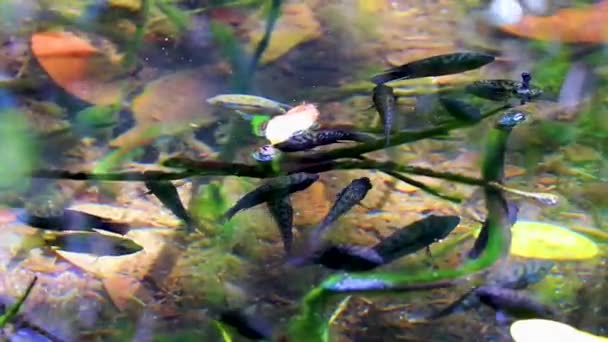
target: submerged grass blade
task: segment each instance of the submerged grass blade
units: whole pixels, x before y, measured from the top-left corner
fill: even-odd
[[[275,25],[281,13],[281,8],[282,0],[270,0],[270,8],[268,14],[264,35],[258,44],[255,51],[253,55],[245,76],[246,78],[245,82],[248,86],[256,70],[262,55],[268,46],[270,42],[271,36]]]
[[[241,89],[245,88],[244,83],[245,62],[245,57],[247,54],[240,45],[233,28],[227,24],[216,21],[211,21],[210,28],[214,43],[219,50],[220,55],[230,63],[232,70],[234,70],[234,77],[232,86],[236,89]]]
[[[214,325],[215,325],[219,332],[222,337],[222,341],[225,342],[233,342],[233,340],[231,336],[228,331],[222,323],[217,321],[214,321]]]
[[[0,328],[2,328],[17,315],[22,305],[30,294],[32,290],[38,279],[36,276],[35,276],[28,286],[26,290],[19,300],[8,309],[4,315],[0,316]]]
[[[190,17],[188,12],[180,10],[180,9],[165,0],[156,0],[155,5],[179,31],[183,32],[187,30],[190,26]]]

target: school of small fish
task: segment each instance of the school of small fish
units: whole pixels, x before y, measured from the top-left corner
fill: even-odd
[[[368,177],[355,179],[339,192],[330,210],[317,226],[309,232],[302,252],[293,255],[293,210],[289,197],[291,193],[305,189],[318,180],[318,174],[293,174],[269,180],[258,188],[243,196],[224,216],[225,221],[238,212],[262,203],[266,204],[279,229],[287,257],[287,265],[294,267],[320,265],[328,269],[352,272],[365,272],[388,264],[402,257],[424,249],[430,254],[429,246],[447,237],[460,224],[460,217],[430,215],[396,231],[373,246],[335,244],[325,241],[332,225],[343,215],[362,202],[373,185]],[[250,105],[254,97],[233,95],[231,99],[221,105],[228,109],[240,110],[245,108],[275,114],[264,126],[264,135],[270,142],[251,154],[259,162],[271,161],[282,153],[306,152],[327,145],[348,141],[377,144],[380,139],[370,134],[350,130],[319,127],[315,122],[320,113],[313,104],[304,104],[290,109],[260,97],[256,105]],[[483,304],[495,309],[500,324],[514,317],[555,317],[555,310],[523,294],[521,290],[543,279],[554,263],[533,260],[498,269],[486,276],[485,282],[469,291],[451,305],[425,318],[431,320],[473,309]],[[502,186],[503,170],[495,165],[503,165],[507,137],[513,128],[526,120],[526,114],[516,110],[507,111],[496,121],[492,134],[495,145],[486,152],[490,161],[482,173],[484,180],[496,184],[495,189],[485,188],[486,204],[489,215],[483,223],[479,235],[464,258],[475,259],[482,257],[486,251],[490,230],[496,230],[507,243],[500,252],[504,258],[510,245],[510,227],[516,222],[519,208],[515,202],[506,200],[502,190],[530,198],[538,198],[538,194],[521,192]],[[481,53],[465,52],[434,56],[393,68],[373,77],[372,101],[384,127],[384,144],[390,147],[393,124],[398,114],[395,91],[387,83],[397,80],[459,73],[478,68],[494,61],[494,57]],[[463,86],[464,93],[494,101],[507,101],[515,97],[521,106],[541,96],[543,90],[530,84],[532,76],[524,71],[521,82],[509,80],[479,80]],[[448,92],[439,96],[439,103],[453,119],[474,123],[485,119],[480,109],[464,100],[457,94]],[[242,312],[231,312],[223,321],[250,338],[267,336],[268,326],[255,323]],[[367,285],[362,283],[355,286],[357,290],[374,289],[382,285],[372,282]],[[334,288],[344,290],[355,285],[336,284]],[[256,330],[255,326],[263,326],[262,330]]]
[[[309,231],[303,250],[294,254],[294,214],[290,195],[307,189],[320,179],[318,173],[297,172],[266,179],[255,189],[245,194],[221,216],[217,223],[225,224],[236,215],[264,203],[279,231],[288,267],[319,265],[334,271],[364,272],[381,267],[424,249],[430,254],[430,246],[439,243],[458,227],[461,221],[459,216],[430,214],[399,229],[373,246],[336,244],[326,241],[332,226],[345,214],[364,201],[373,184],[368,176],[354,179],[338,193],[332,206],[318,225]],[[393,68],[372,77],[371,101],[383,124],[383,137],[354,130],[319,126],[317,122],[321,113],[315,104],[303,103],[295,106],[252,94],[220,94],[206,99],[206,103],[218,110],[228,110],[239,114],[242,119],[251,120],[252,115],[269,115],[259,130],[268,142],[251,154],[258,162],[269,162],[283,153],[304,153],[331,145],[345,143],[391,145],[398,112],[396,91],[388,84],[397,80],[456,74],[480,68],[494,61],[495,56],[474,52],[458,52],[421,59]],[[41,211],[35,208],[21,208],[17,218],[25,224],[41,229],[41,233],[32,237],[33,245],[56,250],[105,256],[123,256],[139,252],[144,248],[125,236],[130,227],[111,220],[64,207]],[[530,260],[494,270],[485,275],[483,284],[476,286],[447,307],[427,316],[424,320],[435,320],[486,305],[494,310],[501,324],[512,318],[556,317],[556,310],[521,292],[526,288],[542,280],[551,270],[553,263],[540,260]],[[503,165],[507,138],[512,129],[526,120],[526,114],[517,110],[503,112],[490,133],[495,144],[485,152],[492,161],[482,171],[482,179],[487,183],[496,182],[497,186],[484,188],[488,214],[472,247],[464,257],[468,260],[484,258],[489,242],[490,230],[499,232],[507,242],[503,257],[508,253],[511,226],[517,221],[518,207],[514,201],[507,201],[501,188],[504,177]],[[460,91],[488,100],[497,101],[519,100],[520,106],[544,94],[541,89],[531,84],[532,74],[523,72],[521,82],[510,80],[481,80],[465,85]],[[197,223],[181,201],[176,186],[168,180],[149,180],[144,183],[149,192],[183,222],[188,234],[195,231]],[[217,324],[230,326],[243,336],[255,340],[271,338],[273,329],[270,325],[241,310],[225,309],[218,317]],[[481,109],[460,98],[460,94],[449,93],[438,96],[441,107],[456,121],[477,122],[484,119]],[[369,284],[358,284],[359,290],[374,289],[383,285],[370,280]],[[90,129],[87,122],[95,113],[80,113],[83,128]],[[336,288],[347,286],[339,283]]]

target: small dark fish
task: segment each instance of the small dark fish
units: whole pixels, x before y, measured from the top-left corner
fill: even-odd
[[[518,291],[494,286],[481,286],[475,290],[475,293],[482,303],[489,306],[498,312],[506,313],[510,316],[520,319],[533,318],[549,318],[555,315],[554,310],[550,307],[541,303]]]
[[[378,113],[383,121],[385,138],[386,140],[386,145],[388,145],[390,141],[390,136],[392,128],[393,120],[396,114],[396,97],[394,93],[393,88],[382,84],[378,84],[378,85],[374,87],[372,97],[375,108]]]
[[[458,53],[439,55],[419,60],[386,70],[384,73],[375,76],[370,80],[376,84],[382,84],[391,81],[401,79],[408,79],[432,76],[438,76],[459,73],[479,68],[494,61],[495,57],[490,55],[474,52],[462,52]]]
[[[316,249],[307,255],[291,259],[289,263],[293,266],[301,266],[311,264],[319,264],[331,269],[357,272],[370,270],[389,263],[402,256],[413,253],[448,235],[458,224],[460,220],[458,216],[437,216],[433,215],[405,227],[376,245],[372,247],[367,247],[347,245],[331,245]]]
[[[255,340],[269,340],[272,336],[272,328],[268,323],[256,317],[246,315],[239,310],[228,310],[221,313],[220,316],[219,321],[234,328],[238,333],[244,337]]]
[[[142,250],[144,248],[132,240],[117,236],[106,234],[102,234],[94,231],[92,232],[47,232],[42,236],[46,245],[54,249],[58,249],[69,252],[82,253],[90,254],[100,256],[119,256],[133,254]]]
[[[340,129],[326,129],[324,130],[306,130],[292,136],[287,140],[273,145],[273,147],[283,152],[293,152],[309,150],[319,146],[327,145],[344,141],[350,141],[367,142],[374,141],[374,138],[364,133],[351,131]]]
[[[311,246],[316,245],[322,238],[329,226],[334,222],[342,215],[348,211],[354,206],[364,199],[367,193],[372,187],[371,180],[367,177],[364,177],[355,179],[347,186],[338,193],[337,198],[331,209],[319,225],[312,233],[309,241]]]
[[[350,272],[368,271],[384,264],[384,260],[372,249],[368,247],[344,245],[340,245],[336,246],[331,246],[324,248],[321,252],[317,254],[313,260],[314,263],[322,265],[330,269],[337,270],[352,271]]]
[[[499,206],[504,209],[496,208],[502,212],[506,212],[504,215],[505,217],[503,221],[501,229],[505,232],[505,234],[509,233],[511,227],[517,220],[519,209],[515,202],[507,202],[502,195],[498,193],[494,193],[490,199],[486,198],[486,203],[488,200],[496,202],[490,205],[497,207]],[[483,224],[479,234],[474,243],[474,245],[467,255],[469,259],[477,259],[485,249],[488,241],[489,228],[488,223],[490,222],[486,219]]]
[[[192,232],[195,228],[196,224],[184,206],[180,198],[176,188],[170,181],[145,181],[145,185],[150,192],[155,195],[160,202],[169,209],[172,213],[183,221],[186,225],[188,232]]]
[[[482,115],[480,109],[463,101],[451,98],[443,97],[439,97],[440,102],[447,112],[455,118],[460,120],[472,122],[476,122],[482,119]]]
[[[513,98],[520,98],[523,96],[530,100],[538,97],[543,94],[543,90],[528,83],[527,88],[523,88],[525,87],[524,83],[516,81],[503,79],[495,79],[493,80],[481,80],[475,81],[465,87],[465,91],[468,93],[481,98],[494,101],[506,101]]]
[[[483,304],[487,305],[498,312],[505,313],[517,318],[549,317],[553,315],[553,310],[549,307],[532,299],[524,294],[513,289],[498,287],[500,286],[480,286],[469,291],[447,307],[425,318],[431,320],[442,318],[449,315],[462,313],[476,308]]]
[[[430,245],[444,238],[459,224],[460,220],[459,216],[441,216],[432,215],[415,222],[397,231],[373,247],[377,254],[387,263],[409,254],[413,253]]]
[[[488,276],[486,285],[482,287],[474,288],[466,293],[457,300],[445,308],[429,316],[428,319],[436,319],[450,315],[464,312],[478,307],[483,303],[478,295],[490,291],[499,291],[487,289],[498,289],[521,290],[542,280],[555,264],[550,261],[534,259],[528,261],[515,263],[505,267],[495,268]]]
[[[293,221],[293,210],[289,196],[285,196],[277,199],[273,199],[267,202],[268,208],[276,222],[279,228],[286,254],[290,254],[292,245],[293,235],[292,231]]]
[[[537,259],[534,259],[523,262],[517,262],[507,267],[502,267],[498,268],[488,276],[487,285],[517,290],[525,289],[529,286],[539,282],[548,274],[555,264],[554,262],[546,260]]]
[[[247,194],[237,201],[238,202],[223,215],[223,222],[230,220],[235,214],[239,212],[269,201],[275,199],[284,197],[289,195],[292,193],[304,190],[318,180],[319,176],[318,174],[303,173],[295,173],[290,175],[273,178],[269,180],[258,188]]]
[[[64,209],[51,215],[54,216],[38,216],[25,210],[18,213],[17,218],[22,222],[30,226],[41,229],[58,231],[71,230],[79,230],[88,231],[94,228],[103,230],[123,235],[130,229],[129,225],[115,222],[109,219],[104,218],[91,214],[69,209]]]

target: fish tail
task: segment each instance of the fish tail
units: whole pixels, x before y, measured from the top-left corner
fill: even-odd
[[[474,245],[471,249],[467,254],[468,259],[477,259],[485,248],[487,244],[488,240],[488,231],[489,227],[488,227],[487,223],[484,222],[484,223],[477,238],[474,243]]]
[[[129,231],[130,227],[131,226],[127,224],[114,222],[110,220],[102,218],[100,224],[101,222],[101,226],[97,228],[104,230],[112,232],[117,234],[124,235]]]
[[[387,128],[389,127],[385,128],[385,146],[388,146],[390,143],[390,135],[391,133],[389,128]]]
[[[217,222],[221,225],[224,225],[228,223],[232,217],[233,215],[226,213],[219,218]]]
[[[24,238],[19,249],[17,253],[17,257],[23,253],[26,253],[33,249],[40,248],[52,248],[57,246],[58,242],[59,233],[52,231],[45,231],[33,235],[29,235]]]
[[[324,221],[323,221],[314,229],[312,231],[308,240],[308,246],[313,249],[320,244],[321,241],[326,230],[328,223]]]
[[[232,218],[239,210],[234,208],[231,208],[223,215],[218,219],[219,223],[223,225],[224,224],[228,223]]]
[[[475,294],[475,288],[466,293],[454,302],[443,309],[436,312],[425,318],[428,320],[433,320],[437,319],[454,314],[465,312],[478,306],[481,304],[479,300]]]
[[[292,246],[292,242],[293,238],[292,233],[292,227],[288,227],[290,228],[285,230],[281,229],[281,234],[286,255],[290,255],[291,254]]]
[[[306,255],[302,256],[300,256],[288,257],[286,261],[286,265],[292,267],[302,267],[308,265],[313,264],[313,259],[310,257]]]
[[[390,70],[389,71],[379,74],[375,76],[370,79],[371,82],[377,85],[380,85],[388,82],[399,77],[398,75]]]

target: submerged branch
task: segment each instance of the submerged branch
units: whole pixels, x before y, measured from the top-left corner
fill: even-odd
[[[436,171],[432,169],[422,167],[403,165],[392,162],[381,162],[367,159],[365,160],[338,160],[322,162],[292,169],[287,172],[290,174],[300,172],[319,173],[334,170],[348,170],[361,169],[365,170],[374,169],[384,172],[396,172],[442,179],[469,185],[486,186],[491,186],[486,182],[479,178],[471,177],[460,174],[447,172]]]
[[[119,172],[97,173],[91,173],[76,171],[75,172],[66,170],[34,170],[30,176],[34,178],[60,179],[88,181],[86,180],[108,181],[150,181],[171,180],[175,180],[187,178],[197,175],[191,171],[172,172],[156,171],[135,171]]]
[[[454,120],[435,127],[422,130],[406,131],[402,131],[391,135],[390,142],[387,146],[385,138],[378,138],[372,142],[355,146],[336,149],[330,151],[314,153],[301,156],[286,158],[286,162],[297,162],[301,163],[308,162],[315,162],[339,159],[342,158],[355,158],[364,154],[403,144],[443,135],[447,134],[450,130],[467,127],[476,124],[466,121]],[[482,118],[486,118],[512,107],[507,104],[489,111],[483,114]]]
[[[182,171],[171,172],[161,171],[133,171],[102,173],[92,173],[62,170],[36,170],[31,173],[31,177],[38,178],[81,180],[124,181],[147,181],[174,180],[200,176],[233,176],[257,178],[266,178],[275,177],[282,174],[291,174],[300,172],[319,173],[335,170],[353,170],[357,169],[366,170],[375,169],[385,172],[396,172],[442,179],[469,185],[486,186],[499,189],[498,186],[485,182],[481,179],[454,173],[437,171],[428,168],[398,164],[393,162],[381,162],[370,160],[344,160],[330,161],[306,165],[297,165],[291,168],[274,170],[270,164],[251,165],[238,163],[232,163],[217,161],[198,161],[186,158],[179,157],[164,161],[164,166],[183,169]]]

